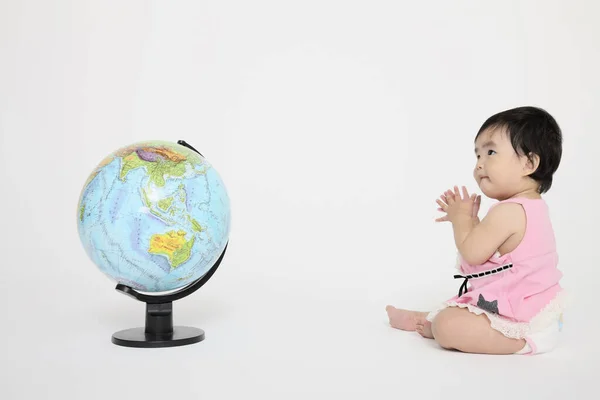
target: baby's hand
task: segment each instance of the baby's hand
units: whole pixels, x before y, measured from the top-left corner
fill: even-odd
[[[460,194],[457,186],[455,186],[454,191],[448,190],[441,195],[436,201],[439,206],[438,211],[446,212],[446,215],[435,220],[436,222],[451,221],[451,222],[458,216],[463,215],[467,215],[472,218],[474,222],[478,221],[477,215],[480,207],[481,197],[475,194],[469,195],[467,190],[463,185],[462,190],[462,198]]]

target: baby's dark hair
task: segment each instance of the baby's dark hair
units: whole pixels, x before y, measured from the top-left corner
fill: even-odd
[[[561,130],[555,119],[547,112],[540,108],[527,106],[510,109],[496,114],[487,119],[480,128],[475,139],[483,132],[491,128],[504,128],[508,133],[512,146],[517,154],[526,156],[532,161],[531,153],[539,155],[539,167],[529,176],[539,183],[538,193],[546,193],[552,185],[553,176],[560,164],[562,153],[562,135]]]

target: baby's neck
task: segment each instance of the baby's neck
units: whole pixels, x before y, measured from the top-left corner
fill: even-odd
[[[504,200],[519,198],[536,199],[540,199],[542,198],[539,192],[535,189],[528,189],[521,191],[514,194],[508,197],[501,199],[496,199],[501,201]]]

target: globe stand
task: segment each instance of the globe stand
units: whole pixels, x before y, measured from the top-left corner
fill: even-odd
[[[167,295],[149,295],[141,293],[130,287],[122,284],[117,284],[116,290],[135,299],[146,303],[145,328],[140,327],[123,330],[113,334],[111,342],[117,345],[128,347],[147,348],[170,347],[187,345],[200,342],[206,338],[203,330],[196,328],[184,326],[173,326],[173,302],[191,294],[204,285],[212,276],[220,264],[227,248],[227,244],[214,265],[206,274],[189,285],[177,291]],[[183,140],[178,140],[178,144],[187,147],[203,157],[201,153]]]
[[[172,302],[159,304],[147,304],[145,328],[138,327],[120,331],[112,335],[112,343],[126,347],[149,348],[168,347],[181,346],[196,343],[204,340],[205,335],[203,330],[196,328],[184,326],[173,326],[172,313]]]
[[[149,295],[141,293],[130,287],[122,284],[117,284],[115,289],[120,292],[146,304],[145,327],[138,327],[115,332],[112,337],[112,343],[126,347],[151,348],[181,346],[200,342],[206,337],[203,330],[196,328],[184,326],[173,326],[173,302],[191,294],[204,285],[216,271],[224,256],[227,248],[227,243],[225,248],[212,268],[203,276],[189,285],[177,291],[167,295]]]

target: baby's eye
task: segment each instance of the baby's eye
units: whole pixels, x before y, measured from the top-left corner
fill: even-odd
[[[497,153],[495,151],[490,149],[489,151],[488,149],[488,155],[491,155]]]

